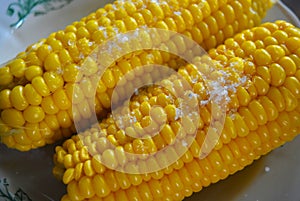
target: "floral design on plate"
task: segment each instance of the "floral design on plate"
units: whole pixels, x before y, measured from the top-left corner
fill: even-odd
[[[30,197],[20,188],[14,193],[14,194],[9,191],[9,183],[8,183],[6,178],[2,179],[0,179],[0,200],[7,201],[32,201]]]
[[[17,0],[16,2],[10,3],[7,9],[7,15],[10,16],[17,15],[18,19],[16,22],[11,24],[10,27],[17,28],[21,27],[25,20],[28,15],[32,14],[35,16],[47,14],[49,12],[55,10],[60,9],[66,5],[67,5],[73,1],[74,0]]]

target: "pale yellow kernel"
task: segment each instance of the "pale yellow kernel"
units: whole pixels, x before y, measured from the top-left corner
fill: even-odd
[[[166,122],[167,116],[163,108],[159,107],[155,107],[153,108],[152,108],[150,112],[151,118],[157,122],[158,124],[162,124]]]
[[[109,149],[107,149],[103,152],[102,157],[103,163],[107,166],[111,168],[116,168],[118,165],[118,161],[116,160],[115,153],[114,154],[113,150]]]

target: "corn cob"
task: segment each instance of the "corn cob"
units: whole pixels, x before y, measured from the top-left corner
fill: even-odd
[[[74,83],[79,75],[78,69],[97,45],[119,33],[135,29],[142,26],[153,27],[175,31],[187,35],[203,46],[207,50],[221,43],[227,38],[242,30],[259,24],[267,9],[271,7],[271,0],[257,0],[199,1],[195,0],[189,1],[166,0],[157,2],[148,0],[133,0],[131,1],[117,1],[113,4],[109,4],[79,21],[67,26],[65,30],[51,34],[47,39],[43,39],[27,48],[26,52],[21,53],[13,60],[0,69],[0,110],[1,114],[0,123],[0,133],[1,141],[9,147],[24,151],[52,143],[63,137],[67,137],[75,131],[73,122],[77,121],[86,126],[90,125],[89,118],[89,111],[94,108],[99,116],[103,117],[110,108],[110,98],[114,85],[125,72],[139,65],[155,63],[162,64],[177,63],[172,60],[172,56],[156,51],[145,51],[131,54],[112,65],[98,84],[95,105],[86,98],[82,98],[83,102],[78,101],[73,112],[71,108],[73,89],[76,96],[81,97],[89,97],[88,93],[90,89],[88,84],[93,81],[96,69],[95,61],[90,61],[89,75],[85,75],[86,88],[74,88]],[[157,36],[158,42],[161,36]]]
[[[202,75],[197,67],[205,58],[195,58],[195,65],[189,64],[179,69],[178,73],[185,77],[193,89],[200,104],[200,118],[198,122],[186,121],[182,125],[176,115],[176,100],[168,98],[171,94],[163,88],[153,86],[143,90],[131,100],[130,107],[137,122],[143,127],[155,122],[159,124],[161,117],[165,116],[167,122],[162,130],[154,138],[138,139],[126,136],[130,133],[127,127],[124,132],[118,128],[114,119],[110,116],[99,124],[101,132],[95,127],[65,141],[62,146],[57,146],[54,158],[55,166],[52,172],[67,185],[67,195],[62,197],[61,201],[80,200],[181,200],[209,185],[227,177],[242,169],[263,155],[291,140],[300,132],[300,79],[299,75],[300,57],[300,29],[284,21],[278,21],[274,23],[266,23],[258,27],[244,31],[233,38],[226,40],[225,44],[209,51],[210,56],[215,64],[216,68],[212,73],[218,75],[226,75],[227,80],[224,86],[236,86],[228,90],[228,105],[226,112],[225,124],[220,137],[214,148],[207,157],[200,159],[201,147],[207,134],[207,130],[211,122],[211,105],[204,101],[212,94],[205,94],[206,86],[203,82]],[[188,150],[174,163],[165,168],[163,164],[172,156],[178,154],[178,150],[174,148],[170,153],[166,153],[164,157],[138,164],[134,166],[130,158],[122,157],[125,152],[141,154],[155,152],[166,146],[171,146],[171,141],[180,129],[187,133],[198,125],[197,135]],[[143,172],[143,168],[153,166],[163,167],[158,171],[150,173],[134,174],[120,172],[103,165],[100,161],[109,161],[115,167],[123,165],[127,168],[138,168],[138,171]],[[160,105],[163,109],[154,110],[151,120],[149,112],[154,105]],[[110,148],[108,141],[116,147]]]

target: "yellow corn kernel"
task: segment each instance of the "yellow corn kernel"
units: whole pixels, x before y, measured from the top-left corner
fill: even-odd
[[[64,83],[63,77],[58,74],[54,72],[45,72],[43,75],[44,80],[48,87],[51,92],[53,92],[62,87],[63,87]]]
[[[24,88],[24,95],[27,101],[30,105],[34,105],[37,106],[41,104],[42,100],[42,96],[39,94],[38,93],[31,84],[27,84]]]
[[[22,126],[26,123],[25,122],[22,112],[19,111],[15,109],[4,109],[1,113],[1,118],[6,125],[13,127],[17,127],[17,128]]]
[[[15,60],[11,63],[9,64],[10,68],[10,71],[14,77],[19,78],[23,77],[24,75],[25,70],[26,66],[25,62],[21,59],[17,59]]]
[[[6,67],[1,67],[0,70],[0,86],[4,86],[7,85],[13,81],[13,76],[11,72],[10,71],[9,67],[5,66]]]
[[[41,68],[41,67],[33,65],[34,66],[31,66],[27,68],[26,67],[25,73],[25,77],[28,81],[32,81],[32,79],[38,76],[42,76],[43,72]]]
[[[257,49],[254,54],[254,58],[257,65],[267,65],[271,63],[272,59],[271,55],[266,51],[268,50],[262,49]]]
[[[13,107],[17,109],[18,110],[23,110],[28,107],[29,104],[28,103],[24,95],[24,87],[22,86],[16,86],[18,87],[14,87],[10,94],[10,101]]]
[[[23,113],[24,117],[25,120],[30,123],[38,123],[42,121],[44,119],[45,115],[45,114],[42,108],[38,106],[28,106],[24,111]]]
[[[268,51],[271,56],[273,61],[275,61],[275,62],[281,58],[285,55],[285,52],[283,48],[277,45],[270,45],[266,47],[266,51]]]
[[[54,53],[50,53],[45,59],[45,70],[50,71],[56,71],[60,69],[61,67],[61,66],[58,55]]]
[[[38,77],[34,77],[32,80],[32,84],[36,91],[42,96],[48,96],[50,93],[50,91],[44,80],[41,76],[36,76]]]
[[[297,69],[296,65],[292,58],[287,56],[283,56],[285,57],[281,57],[278,63],[283,67],[285,72],[287,76],[290,76],[295,74]]]
[[[60,88],[61,89],[59,89],[53,93],[53,100],[55,104],[58,108],[62,110],[66,110],[66,109],[70,108],[71,104],[71,103],[66,94],[65,90]]]
[[[5,90],[0,91],[0,108],[1,110],[10,108],[12,107],[11,103],[10,98],[11,91],[9,89],[5,89]]]
[[[43,98],[41,105],[43,109],[46,112],[44,113],[51,114],[56,114],[59,110],[58,105],[57,107],[54,101],[52,96],[46,96],[48,97]]]

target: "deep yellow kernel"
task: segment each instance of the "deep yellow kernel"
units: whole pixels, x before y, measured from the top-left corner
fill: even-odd
[[[28,103],[24,95],[24,87],[19,85],[13,88],[10,94],[10,101],[13,107],[17,109],[18,110],[23,110],[28,107],[29,104]]]
[[[5,66],[6,67],[1,67],[0,70],[0,86],[2,85],[6,85],[10,84],[13,80],[13,76],[11,72],[10,71],[9,67]]]
[[[269,68],[269,70],[271,77],[271,84],[274,86],[279,86],[283,84],[285,80],[286,76],[286,74],[285,69],[281,66],[279,64],[275,63],[276,64],[271,64]]]
[[[51,96],[44,97],[41,104],[42,107],[45,112],[45,113],[50,114],[56,114],[59,110],[58,105],[57,107],[54,101],[52,96],[50,95]]]
[[[24,117],[25,120],[30,123],[38,123],[42,121],[44,119],[45,115],[45,114],[42,108],[38,106],[28,106],[24,111],[23,113]]]
[[[28,103],[32,105],[36,105],[36,106],[41,104],[42,100],[42,96],[38,93],[32,85],[33,84],[27,84],[24,88],[24,95]]]
[[[268,50],[262,49],[257,49],[256,51],[255,49],[254,55],[254,59],[256,64],[259,65],[264,66],[262,65],[267,65],[271,63],[272,59],[271,55],[266,51]]]
[[[0,93],[0,110],[5,109],[13,107],[12,106],[10,99],[11,90],[7,89],[3,89],[5,90],[1,90]]]
[[[270,45],[266,47],[266,51],[268,51],[271,56],[273,61],[275,62],[277,61],[285,55],[285,52],[283,48],[277,45]]]
[[[279,59],[278,64],[282,66],[284,69],[286,75],[289,76],[294,75],[296,73],[297,67],[295,63],[290,57],[286,56],[283,57]]]
[[[43,75],[44,80],[48,87],[51,92],[53,92],[60,88],[62,88],[64,84],[64,80],[63,80],[62,76],[55,72],[51,71],[52,72],[45,72]]]
[[[38,76],[42,76],[43,72],[43,71],[40,66],[36,66],[34,65],[32,66],[28,66],[30,67],[26,68],[25,73],[25,77],[28,81],[32,81],[32,79]]]
[[[6,125],[13,127],[20,127],[24,125],[25,123],[25,121],[22,112],[19,111],[14,109],[4,109],[1,113],[1,118]]]
[[[45,70],[50,71],[56,71],[60,69],[61,67],[61,66],[58,55],[54,53],[51,53],[46,57],[44,65],[45,69]]]
[[[15,60],[11,63],[9,64],[10,68],[10,73],[11,71],[12,75],[18,78],[20,78],[24,76],[24,73],[26,66],[25,62],[21,59],[17,59]]]

